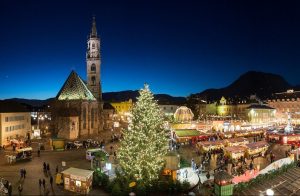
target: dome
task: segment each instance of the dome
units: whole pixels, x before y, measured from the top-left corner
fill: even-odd
[[[192,121],[192,120],[194,116],[194,115],[190,108],[189,108],[185,106],[182,106],[178,108],[174,114],[174,117],[176,121],[183,122]]]

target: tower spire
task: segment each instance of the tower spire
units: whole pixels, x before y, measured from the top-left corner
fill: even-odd
[[[90,37],[97,37],[96,21],[95,16],[94,15],[93,17],[92,28],[91,30]]]

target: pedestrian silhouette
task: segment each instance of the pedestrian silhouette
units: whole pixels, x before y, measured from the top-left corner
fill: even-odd
[[[54,177],[50,176],[50,182],[51,188],[53,183],[53,178]]]
[[[19,184],[18,188],[19,194],[20,196],[23,189],[22,184]]]
[[[46,184],[45,179],[42,180],[43,188],[45,189]]]

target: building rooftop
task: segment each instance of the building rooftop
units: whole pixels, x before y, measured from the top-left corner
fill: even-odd
[[[300,98],[300,91],[289,90],[285,92],[275,93],[269,98],[269,100],[272,99],[290,99],[294,98],[295,99]]]
[[[58,100],[96,100],[96,99],[84,82],[77,74],[75,71],[72,71],[61,89],[57,95],[56,98]]]
[[[115,108],[109,103],[105,102],[103,105],[103,109],[106,110],[115,110]]]
[[[271,107],[266,105],[260,104],[253,104],[248,107],[246,108],[249,109],[275,109]]]
[[[71,175],[82,177],[88,178],[89,177],[93,174],[93,171],[89,170],[81,169],[71,167],[61,172],[64,174]]]

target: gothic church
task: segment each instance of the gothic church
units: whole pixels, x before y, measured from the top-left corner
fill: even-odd
[[[60,138],[71,139],[75,139],[84,136],[88,136],[98,134],[103,128],[103,108],[100,73],[101,64],[100,47],[100,39],[97,34],[96,23],[95,18],[93,18],[92,28],[87,43],[86,63],[87,75],[87,81],[82,80],[75,71],[72,71],[60,90],[57,95],[51,106],[51,109],[54,134]]]

